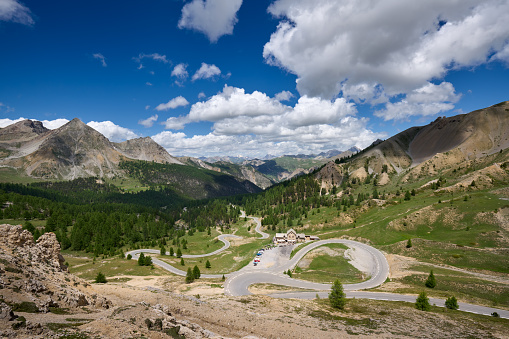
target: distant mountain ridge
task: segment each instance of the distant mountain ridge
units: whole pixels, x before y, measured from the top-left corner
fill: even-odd
[[[40,122],[25,120],[0,129],[0,167],[14,169],[29,177],[46,180],[70,180],[85,177],[113,178],[117,177],[124,178],[129,176],[128,172],[120,166],[130,162],[143,161],[148,164],[140,167],[144,172],[152,164],[161,164],[167,166],[178,166],[183,168],[177,170],[166,167],[157,168],[167,172],[162,180],[151,173],[133,173],[143,177],[145,185],[169,185],[181,195],[196,199],[210,198],[234,194],[254,193],[261,189],[245,179],[232,176],[227,173],[216,175],[200,169],[191,168],[171,155],[162,147],[150,138],[138,138],[119,143],[111,142],[99,132],[76,118],[59,128],[52,130],[46,129]]]
[[[139,138],[120,143],[111,142],[99,132],[75,118],[59,128],[52,130],[46,129],[40,122],[25,120],[6,127],[0,130],[0,147],[4,155],[0,161],[0,165],[16,168],[23,169],[28,176],[49,179],[62,179],[66,180],[89,176],[110,177],[119,174],[118,165],[123,158],[138,160],[153,161],[163,163],[180,163],[150,138]]]

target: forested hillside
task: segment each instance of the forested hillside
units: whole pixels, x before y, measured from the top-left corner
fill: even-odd
[[[1,183],[0,188],[0,219],[18,221],[37,238],[45,232],[55,232],[59,241],[64,249],[83,250],[99,255],[113,255],[119,253],[123,247],[135,248],[140,246],[170,241],[186,234],[186,230],[205,231],[210,227],[220,224],[227,224],[235,220],[239,213],[238,209],[229,207],[229,201],[219,199],[212,201],[190,201],[177,196],[170,189],[152,189],[136,193],[124,193],[115,186],[102,183],[96,178],[82,178],[73,181],[36,183],[28,185]],[[180,220],[180,224],[175,227],[175,220]]]

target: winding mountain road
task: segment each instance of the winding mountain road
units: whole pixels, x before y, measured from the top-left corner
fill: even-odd
[[[235,272],[224,275],[227,279],[224,285],[225,294],[231,296],[241,296],[251,294],[248,289],[250,285],[258,283],[265,283],[305,289],[314,291],[276,293],[269,296],[276,298],[288,298],[311,299],[316,298],[317,294],[321,298],[327,298],[331,285],[293,279],[282,273],[289,269],[293,269],[308,252],[320,246],[331,244],[343,244],[353,249],[358,249],[368,255],[371,262],[370,278],[366,281],[360,283],[343,285],[346,292],[347,298],[360,298],[380,300],[415,302],[417,296],[392,293],[358,291],[365,289],[373,288],[383,284],[389,273],[389,265],[383,253],[368,245],[355,241],[343,239],[329,239],[314,242],[304,247],[295,254],[293,258],[278,258],[273,266],[267,267],[253,267],[249,265]],[[500,317],[509,319],[509,311],[493,308],[463,303],[459,303],[459,310],[479,314],[490,315],[494,312],[498,313]],[[216,255],[230,247],[230,242],[225,238],[230,237],[243,238],[235,235],[223,234],[217,238],[225,244],[222,248],[206,254],[196,255],[183,255],[182,258],[198,258]],[[182,271],[163,261],[153,258],[153,263],[170,272],[178,275],[185,276],[187,272]],[[131,254],[133,259],[137,260],[140,253],[160,254],[160,251],[151,249],[140,249],[127,252],[126,255]],[[255,231],[262,236],[257,239],[267,239],[270,235],[261,231],[261,219],[256,217],[247,217],[254,220],[257,224]],[[430,298],[430,303],[438,306],[445,307],[445,300]],[[221,278],[223,274],[201,274],[202,278]],[[246,217],[245,212],[241,210],[241,217]]]
[[[262,225],[261,223],[261,219],[257,217],[249,216],[246,217],[252,219],[256,222],[257,225],[255,229],[256,232],[262,236],[258,239],[267,239],[269,236],[269,234],[262,231],[261,230]],[[241,211],[241,218],[245,218],[246,216],[245,211]]]

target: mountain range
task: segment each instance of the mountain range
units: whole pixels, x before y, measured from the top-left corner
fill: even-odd
[[[204,194],[195,193],[192,198],[203,198],[236,193],[251,193],[297,176],[313,172],[328,163],[324,168],[330,174],[321,173],[325,186],[333,186],[334,180],[324,179],[336,171],[336,184],[338,176],[345,175],[362,180],[373,173],[378,174],[379,184],[386,184],[393,174],[405,173],[406,178],[419,176],[421,172],[431,173],[454,168],[459,164],[475,161],[509,148],[509,105],[507,101],[488,108],[447,118],[440,117],[427,125],[410,128],[384,141],[378,140],[362,151],[354,147],[346,151],[333,150],[315,155],[288,155],[263,159],[248,159],[237,157],[196,158],[188,157],[174,157],[149,137],[134,139],[119,143],[111,142],[100,133],[76,118],[59,128],[52,130],[45,128],[41,122],[25,120],[0,129],[0,172],[15,171],[20,176],[44,180],[70,180],[81,177],[122,178],[130,176],[119,164],[140,161],[151,162],[167,166],[181,166],[178,171],[166,171],[170,173],[179,173],[179,178],[191,185],[196,182],[203,186],[205,182],[195,179],[205,173],[210,181],[224,183]],[[165,181],[144,174],[145,185],[159,185],[178,181],[166,174]],[[340,169],[331,170],[334,163],[349,163]],[[228,189],[220,188],[221,185],[231,185]],[[182,173],[188,173],[189,178],[184,178]],[[180,191],[185,192],[185,188],[180,185]],[[185,167],[195,169],[186,171]]]

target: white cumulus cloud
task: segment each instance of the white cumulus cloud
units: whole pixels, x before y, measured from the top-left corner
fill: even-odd
[[[278,155],[292,153],[314,153],[335,148],[346,149],[354,145],[362,148],[368,146],[374,139],[386,137],[381,133],[374,133],[367,128],[368,119],[355,117],[356,111],[355,105],[342,98],[331,100],[302,96],[293,107],[281,104],[278,100],[258,91],[247,93],[241,88],[231,87],[226,85],[221,92],[204,101],[193,104],[188,115],[168,118],[164,124],[167,129],[182,130],[187,123],[204,121],[213,122],[212,131],[209,135],[188,137],[185,133],[165,131],[153,137],[173,154],[201,155],[238,154],[253,156],[262,156],[269,153]]]
[[[60,127],[64,125],[69,122],[69,120],[60,118],[61,119],[47,120],[43,120],[33,119],[34,118],[30,119],[29,120],[42,122],[43,126],[49,129],[55,129]],[[25,118],[21,117],[17,119],[0,119],[0,127],[2,128],[21,121],[26,120]]]
[[[117,125],[110,121],[103,121],[101,122],[91,121],[86,124],[102,134],[111,141],[115,142],[119,142],[140,137],[136,133],[127,128]]]
[[[31,15],[31,10],[16,0],[0,0],[0,21],[10,21],[27,25],[33,25],[34,21]]]
[[[288,108],[278,101],[267,96],[266,94],[256,91],[251,94],[247,94],[244,89],[232,87],[225,85],[223,91],[213,96],[204,102],[198,102],[192,105],[189,115],[190,121],[216,121],[237,116],[250,116],[271,115],[284,113]]]
[[[284,91],[280,92],[275,95],[275,99],[281,102],[282,101],[287,101],[294,97],[294,94],[289,91]]]
[[[223,35],[231,35],[233,32],[233,26],[238,22],[236,15],[242,4],[242,0],[193,0],[182,7],[182,15],[177,26],[182,29],[185,28],[195,30],[205,34],[213,44]]]
[[[163,104],[164,103],[159,104],[155,109],[155,110],[160,111],[166,111],[170,109],[174,109],[181,106],[185,106],[189,104],[189,103],[184,97],[180,96],[177,97],[172,99],[168,102]]]
[[[297,75],[297,88],[300,94],[314,97],[333,98],[342,92],[345,97],[358,102],[378,104],[400,95],[410,94],[427,85],[430,81],[443,78],[450,70],[479,65],[490,61],[491,55],[496,59],[509,60],[509,2],[498,0],[469,0],[453,1],[431,0],[427,1],[371,0],[275,0],[267,11],[281,20],[276,30],[264,47],[263,55],[267,63],[277,66]]]
[[[139,120],[138,124],[142,125],[143,126],[148,128],[153,126],[154,122],[155,122],[158,120],[158,116],[157,114],[143,120]]]
[[[186,69],[188,65],[183,63],[179,63],[181,64],[176,65],[172,71],[170,76],[174,76],[181,79],[186,79],[188,76],[188,72]]]
[[[195,73],[192,78],[193,81],[200,79],[208,79],[221,74],[221,70],[215,65],[214,64],[210,65],[205,63],[202,63],[200,68]]]
[[[386,104],[386,108],[375,112],[374,115],[388,120],[406,120],[411,116],[431,116],[439,113],[448,111],[453,109],[455,103],[459,100],[461,96],[455,93],[455,90],[452,84],[448,82],[443,82],[437,86],[431,82],[409,93],[402,99],[394,103],[390,102]]]

